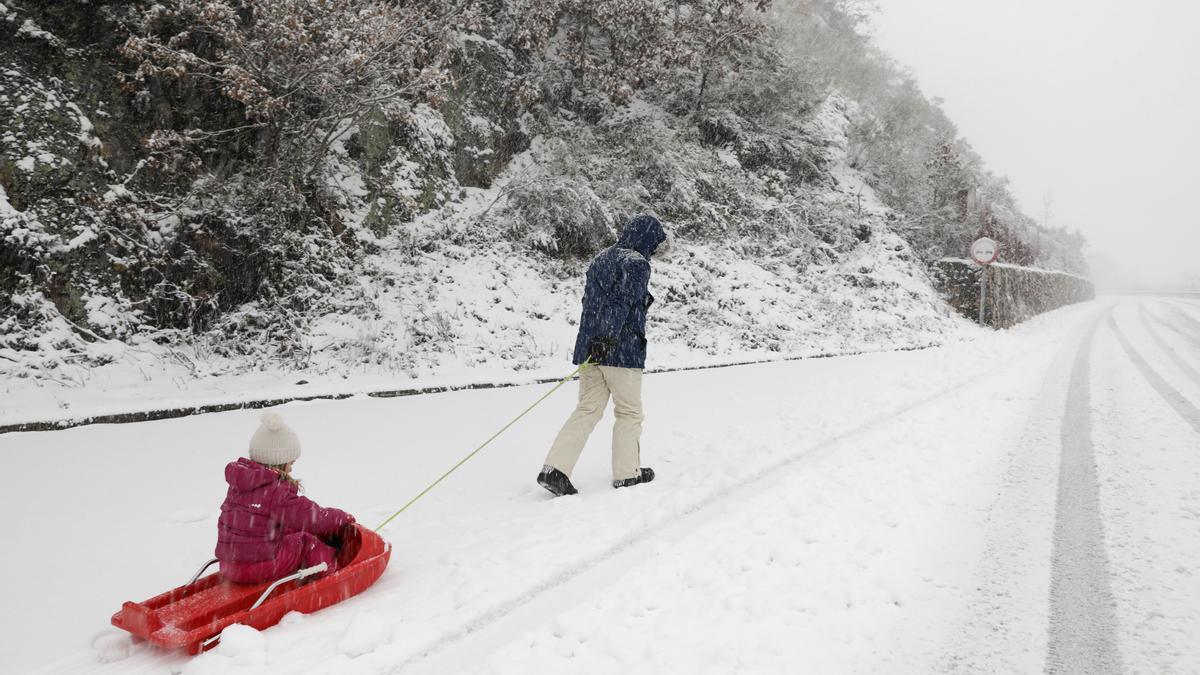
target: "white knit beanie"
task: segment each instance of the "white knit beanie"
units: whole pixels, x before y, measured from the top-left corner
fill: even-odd
[[[267,465],[285,465],[295,461],[301,456],[301,445],[297,436],[283,421],[278,413],[269,412],[262,415],[261,424],[250,440],[249,449],[249,459]]]

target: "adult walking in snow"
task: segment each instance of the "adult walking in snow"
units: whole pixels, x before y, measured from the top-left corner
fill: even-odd
[[[614,488],[626,487],[654,480],[654,471],[640,465],[640,438],[643,420],[641,384],[646,354],[645,330],[647,311],[654,299],[648,290],[651,256],[666,253],[666,235],[658,218],[639,214],[626,225],[617,243],[598,254],[588,268],[578,335],[573,356],[574,365],[589,363],[581,370],[578,405],[555,439],[537,482],[557,496],[577,493],[569,478],[591,432],[602,416],[610,395],[613,399],[615,419],[612,443],[612,471]]]

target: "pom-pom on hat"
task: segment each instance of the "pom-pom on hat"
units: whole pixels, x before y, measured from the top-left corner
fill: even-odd
[[[250,440],[249,447],[249,458],[256,462],[267,465],[285,465],[295,461],[301,456],[301,446],[297,435],[283,421],[278,413],[269,412],[262,415],[261,424]]]

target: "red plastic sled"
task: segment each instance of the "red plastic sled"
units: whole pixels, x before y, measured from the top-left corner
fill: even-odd
[[[214,573],[140,603],[126,602],[111,620],[114,625],[163,648],[186,648],[192,655],[215,645],[222,630],[232,624],[243,624],[260,630],[275,625],[288,612],[312,613],[358,594],[373,584],[382,574],[390,559],[391,546],[369,529],[356,524],[361,540],[361,548],[349,563],[328,576],[303,584],[298,583],[308,576],[324,571],[324,563],[268,584],[235,584]]]

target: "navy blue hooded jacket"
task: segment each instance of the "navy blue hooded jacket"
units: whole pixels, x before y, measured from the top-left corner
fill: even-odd
[[[598,254],[588,268],[580,324],[573,357],[573,364],[581,364],[587,359],[589,347],[594,338],[611,337],[616,345],[599,365],[629,368],[644,368],[646,353],[645,327],[647,310],[654,299],[647,290],[651,272],[649,259],[666,237],[661,223],[652,216],[640,215],[633,218],[625,227],[617,243]]]

